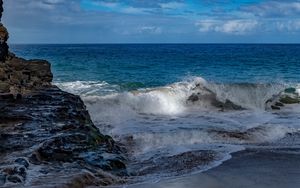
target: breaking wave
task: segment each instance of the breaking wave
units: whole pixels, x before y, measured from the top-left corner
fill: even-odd
[[[84,100],[89,107],[95,111],[106,114],[109,113],[120,114],[124,113],[129,114],[137,114],[174,115],[181,114],[187,111],[196,109],[201,110],[218,110],[222,107],[232,109],[247,109],[264,110],[266,107],[266,101],[274,96],[279,95],[283,90],[289,86],[285,84],[223,84],[209,83],[202,78],[198,77],[189,80],[180,82],[162,87],[152,88],[146,88],[133,91],[123,92],[112,92],[107,95],[89,95],[92,93],[90,87],[97,87],[97,89],[92,90],[92,91],[102,89],[108,83],[95,84],[90,82],[88,86],[81,86],[77,89],[81,91],[73,90],[73,88],[77,88],[76,83],[68,89],[76,93],[82,94]],[[295,90],[299,93],[300,89],[298,88]],[[69,87],[66,83],[65,86]]]
[[[61,88],[72,93],[81,95],[91,115],[93,122],[98,126],[102,133],[112,135],[117,141],[122,143],[126,146],[130,160],[128,170],[133,172],[133,176],[143,179],[146,176],[174,176],[206,170],[218,165],[230,158],[230,154],[244,149],[248,145],[271,144],[283,139],[290,135],[298,134],[300,130],[298,122],[300,116],[299,105],[294,108],[287,108],[291,111],[274,112],[266,107],[273,105],[286,105],[280,103],[280,96],[287,96],[285,102],[300,103],[300,85],[294,84],[255,84],[243,83],[229,84],[211,83],[200,77],[195,77],[190,79],[161,87],[151,88],[141,88],[137,90],[126,89],[122,91],[120,86],[109,84],[105,82],[70,82],[56,84]]]

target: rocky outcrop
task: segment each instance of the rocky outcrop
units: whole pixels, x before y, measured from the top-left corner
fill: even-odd
[[[24,94],[28,94],[36,90],[38,90],[46,86],[50,86],[53,77],[51,72],[50,65],[47,61],[43,60],[25,60],[21,58],[15,57],[14,55],[10,55],[4,63],[0,63],[0,94],[11,93],[15,95],[19,94],[23,95]]]
[[[198,84],[192,89],[193,93],[188,97],[187,102],[188,104],[199,105],[205,106],[218,108],[220,111],[229,110],[244,110],[244,108],[240,106],[235,104],[231,101],[230,100],[226,100],[223,102],[219,100],[216,94],[207,88],[200,84]]]
[[[295,104],[299,104],[300,102],[300,96],[296,89],[296,88],[291,87],[286,89],[282,92],[281,91],[278,95],[274,95],[271,99],[267,100],[265,105],[267,110],[279,110],[285,106],[288,105]]]
[[[8,52],[8,47],[6,43],[8,36],[7,30],[2,26],[0,26],[0,38],[1,42],[0,47],[0,187],[13,187],[17,186],[28,187],[76,187],[99,186],[122,182],[122,177],[127,175],[125,163],[126,159],[121,149],[111,137],[101,134],[98,129],[94,125],[85,106],[80,97],[67,93],[52,85],[52,75],[49,62],[42,60],[27,60],[19,58]],[[2,13],[2,6],[0,6],[0,12]],[[2,5],[2,0],[0,0],[0,5]]]
[[[53,85],[25,96],[17,99],[12,95],[8,94],[0,100],[0,186],[8,186],[17,184],[40,187],[47,184],[50,187],[60,186],[73,187],[75,177],[82,176],[90,177],[78,187],[83,187],[89,185],[105,185],[122,181],[120,177],[126,176],[125,158],[122,153],[121,148],[117,146],[113,139],[108,136],[102,135],[94,125],[81,99],[77,96],[62,91]]]
[[[6,59],[8,55],[8,48],[7,41],[9,37],[9,35],[7,30],[0,22],[0,62],[4,62]],[[3,10],[3,2],[4,1],[0,0],[0,21],[1,21]]]
[[[0,22],[0,96],[9,93],[16,95],[21,94],[27,94],[33,91],[38,90],[46,86],[51,85],[52,77],[51,68],[50,70],[50,65],[47,61],[41,60],[30,60],[28,61],[24,59],[16,57],[16,56],[8,51],[8,47],[7,42],[9,35],[7,30]],[[4,1],[0,0],[0,20],[1,20],[3,9],[3,2]]]

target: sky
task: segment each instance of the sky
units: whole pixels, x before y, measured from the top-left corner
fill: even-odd
[[[300,0],[4,0],[4,15],[2,21],[8,29],[10,33],[9,43],[131,43],[300,43]]]

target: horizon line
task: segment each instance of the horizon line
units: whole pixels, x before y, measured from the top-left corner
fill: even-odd
[[[300,42],[290,43],[292,42],[265,42],[259,43],[253,42],[240,42],[242,43],[236,42],[227,42],[221,43],[223,42],[202,43],[194,43],[186,42],[188,43],[180,42],[171,42],[167,43],[163,42],[161,43],[137,42],[133,42],[125,43],[119,42],[121,43],[9,43],[9,45],[130,45],[128,44],[135,45],[143,45],[147,44],[152,45],[159,44],[168,45],[173,44],[171,45],[177,44],[178,45],[182,44],[187,45],[185,44],[198,45],[208,45],[213,44],[211,45],[218,44],[230,45],[235,44],[240,44],[242,45],[247,44],[252,45],[250,44],[257,45],[264,45],[273,44],[292,45],[299,45],[300,43]]]

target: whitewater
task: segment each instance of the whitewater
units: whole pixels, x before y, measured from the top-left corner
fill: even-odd
[[[127,91],[121,91],[118,85],[110,84],[104,81],[87,81],[61,82],[55,83],[63,90],[80,95],[85,103],[94,122],[102,132],[109,135],[122,144],[127,151],[128,163],[128,170],[130,174],[129,182],[134,183],[147,180],[155,182],[163,178],[178,176],[201,172],[219,165],[230,158],[232,153],[253,147],[262,148],[300,147],[300,106],[298,102],[287,104],[282,104],[283,96],[296,100],[300,100],[300,84],[280,84],[220,83],[209,82],[201,77],[190,77],[182,81],[159,87],[153,87]]]

